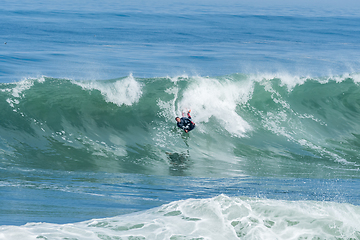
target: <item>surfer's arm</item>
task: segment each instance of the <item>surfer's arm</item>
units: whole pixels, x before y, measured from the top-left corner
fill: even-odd
[[[192,124],[195,125],[195,123],[191,121],[191,117],[190,114],[191,110],[189,110],[187,114],[188,114],[188,117]]]

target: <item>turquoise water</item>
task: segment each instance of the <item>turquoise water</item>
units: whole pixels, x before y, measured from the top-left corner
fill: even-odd
[[[94,2],[35,3],[6,1],[0,12],[2,21],[0,67],[0,239],[360,239],[359,143],[360,87],[358,42],[360,30],[357,8],[348,6],[319,8],[314,5],[264,4],[260,7],[249,3],[216,2],[200,3],[105,2],[101,4]],[[174,117],[190,109],[197,127],[187,135],[176,127]]]

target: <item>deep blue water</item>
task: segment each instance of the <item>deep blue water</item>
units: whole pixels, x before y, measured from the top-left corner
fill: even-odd
[[[359,64],[358,58],[359,16],[354,14],[355,9],[348,9],[348,16],[338,10],[326,11],[326,9],[298,8],[292,9],[288,7],[268,8],[255,7],[227,2],[223,4],[217,3],[154,3],[149,2],[119,3],[108,1],[103,3],[79,1],[75,2],[53,3],[41,2],[34,4],[23,1],[9,1],[4,4],[1,10],[1,41],[8,43],[1,46],[1,82],[18,81],[25,77],[47,76],[77,79],[107,79],[126,76],[131,73],[138,77],[159,77],[185,74],[207,76],[218,76],[237,73],[277,72],[281,71],[302,76],[307,74],[324,75],[356,72]]]
[[[3,1],[0,11],[0,239],[276,239],[360,239],[359,153],[360,149],[360,85],[360,5],[354,2],[292,2],[178,1],[75,1],[50,2],[49,1]],[[174,117],[189,109],[198,127],[186,135],[176,128]]]

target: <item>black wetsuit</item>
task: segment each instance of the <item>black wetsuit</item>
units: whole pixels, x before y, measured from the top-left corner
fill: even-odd
[[[188,117],[184,117],[180,118],[180,122],[177,123],[177,126],[182,129],[186,132],[186,129],[188,132],[194,129],[196,124],[191,121],[191,117],[189,113],[188,112]]]

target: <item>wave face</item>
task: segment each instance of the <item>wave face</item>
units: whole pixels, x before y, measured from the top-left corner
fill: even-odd
[[[77,81],[44,77],[36,79],[28,79],[15,83],[4,83],[0,85],[0,99],[1,109],[0,134],[1,160],[3,166],[16,166],[33,169],[46,169],[72,171],[84,171],[209,177],[258,176],[313,178],[357,178],[359,173],[360,103],[360,78],[358,74],[320,78],[290,76],[285,74],[254,75],[234,74],[220,77],[174,77],[139,79],[132,76],[112,80],[96,81]],[[176,127],[174,117],[191,108],[193,119],[198,127],[186,135]]]

